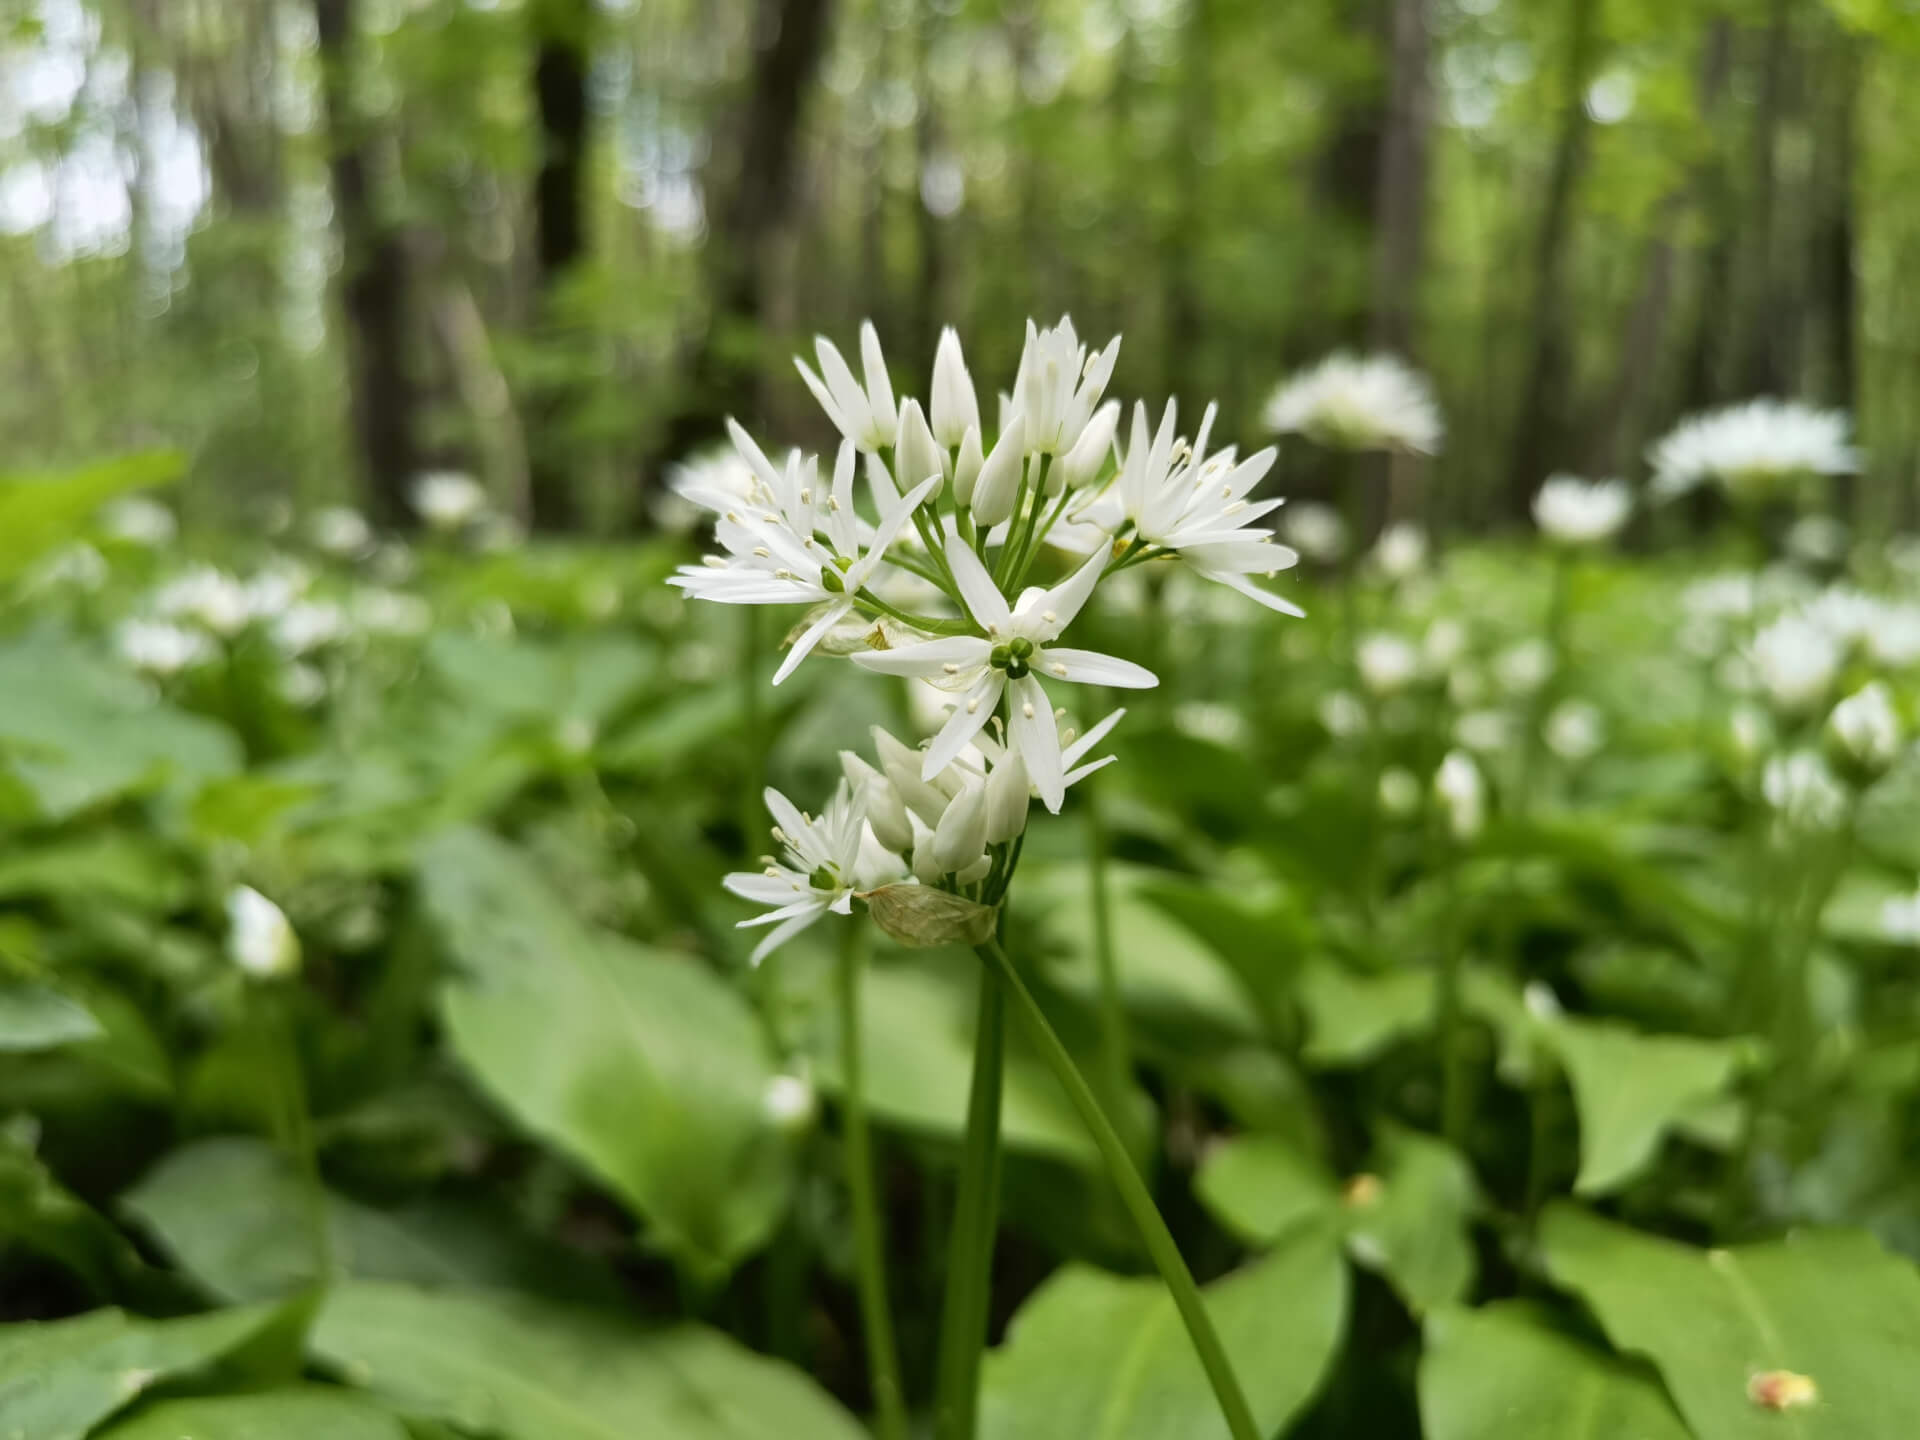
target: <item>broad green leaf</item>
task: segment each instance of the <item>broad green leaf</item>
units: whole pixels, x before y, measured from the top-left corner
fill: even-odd
[[[1425,1440],[1689,1440],[1689,1434],[1660,1385],[1642,1370],[1552,1327],[1546,1315],[1524,1302],[1506,1302],[1477,1310],[1445,1309],[1432,1314],[1426,1322],[1419,1380],[1421,1422]]]
[[[103,503],[127,492],[165,485],[177,478],[184,466],[182,457],[169,451],[120,458],[68,473],[33,477],[0,476],[0,580],[12,579],[46,551],[83,533]]]
[[[252,1394],[162,1400],[102,1432],[102,1440],[407,1440],[407,1430],[398,1418],[366,1399],[342,1390],[314,1387]]]
[[[1581,1164],[1575,1187],[1580,1194],[1601,1194],[1633,1180],[1652,1160],[1662,1135],[1722,1091],[1737,1072],[1746,1050],[1740,1042],[1644,1034],[1616,1022],[1568,1018],[1553,1022],[1544,1032],[1567,1070],[1579,1116]]]
[[[1914,902],[1915,889],[1911,883],[1897,884],[1883,874],[1860,867],[1848,873],[1823,911],[1821,925],[1823,933],[1837,940],[1879,946],[1913,946],[1916,942],[1906,917]]]
[[[146,1278],[146,1268],[130,1242],[109,1221],[62,1186],[35,1154],[11,1137],[0,1132],[0,1241],[15,1243],[65,1266],[98,1298],[114,1297],[124,1283]]]
[[[33,982],[0,983],[0,1052],[31,1052],[99,1038],[107,1032],[98,1020],[83,1004],[51,987]]]
[[[1339,1189],[1322,1162],[1277,1137],[1256,1135],[1224,1140],[1210,1149],[1196,1179],[1197,1194],[1211,1213],[1246,1244],[1267,1245],[1306,1220],[1335,1215],[1340,1203]]]
[[[316,1277],[312,1239],[304,1219],[308,1202],[299,1176],[271,1147],[258,1140],[236,1137],[204,1140],[171,1152],[120,1203],[157,1237],[174,1260],[212,1294],[227,1301],[278,1298],[310,1287]],[[591,1292],[583,1263],[509,1227],[499,1218],[448,1204],[430,1202],[388,1212],[330,1194],[327,1199],[331,1256],[336,1276],[404,1281],[425,1286],[504,1287],[583,1296]]]
[[[30,1440],[78,1440],[157,1383],[206,1367],[263,1331],[276,1315],[271,1309],[249,1307],[166,1321],[146,1321],[109,1308],[67,1320],[0,1326],[0,1432]]]
[[[1920,1271],[1858,1231],[1807,1231],[1763,1245],[1704,1251],[1601,1220],[1569,1204],[1550,1208],[1541,1232],[1545,1259],[1554,1282],[1579,1295],[1594,1312],[1617,1348],[1652,1359],[1697,1440],[1910,1440],[1920,1402]],[[1809,1377],[1818,1397],[1809,1405],[1775,1412],[1754,1401],[1748,1387],[1769,1371]]]
[[[763,1101],[774,1072],[766,1036],[742,997],[693,958],[650,949],[586,927],[521,856],[496,838],[461,830],[432,844],[420,868],[427,909],[456,970],[442,990],[441,1007],[452,1049],[499,1105],[531,1131],[583,1164],[645,1216],[655,1241],[700,1272],[723,1274],[767,1237],[783,1212],[791,1185],[792,1139],[767,1114]]]
[[[329,1293],[311,1335],[314,1354],[358,1386],[376,1392],[401,1411],[504,1440],[622,1440],[653,1435],[681,1440],[858,1440],[863,1431],[849,1415],[799,1371],[751,1352],[718,1332],[691,1323],[651,1329],[609,1312],[566,1306],[503,1292],[423,1290],[378,1282],[352,1282]]]
[[[1402,970],[1374,976],[1356,976],[1331,963],[1310,966],[1301,976],[1299,998],[1308,1018],[1309,1038],[1303,1056],[1310,1064],[1327,1068],[1341,1068],[1366,1063],[1403,1038],[1424,1032],[1432,1023],[1435,999],[1434,977],[1429,970]]]
[[[1202,1440],[1229,1433],[1171,1298],[1158,1279],[1128,1278],[1071,1265],[1046,1282],[1015,1315],[1004,1343],[986,1360],[980,1428],[984,1440]],[[1345,1321],[1348,1283],[1333,1229],[1312,1224],[1295,1229],[1277,1248],[1204,1289],[1206,1303],[1263,1434],[1276,1434],[1297,1414],[1318,1387],[1334,1355]]]
[[[0,859],[0,897],[53,896],[90,902],[117,901],[155,911],[167,911],[178,905],[186,892],[182,875],[155,844],[123,829],[19,850]]]

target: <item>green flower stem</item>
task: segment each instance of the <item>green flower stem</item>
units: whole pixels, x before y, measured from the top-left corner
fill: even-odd
[[[1531,809],[1534,788],[1541,767],[1545,724],[1565,670],[1566,633],[1570,610],[1573,565],[1571,552],[1565,547],[1556,547],[1550,574],[1548,601],[1544,625],[1544,637],[1552,659],[1552,670],[1535,693],[1529,705],[1516,793],[1516,812],[1525,816]]]
[[[977,635],[979,629],[969,620],[932,618],[902,611],[869,591],[863,590],[855,599],[856,606],[870,615],[886,615],[923,632],[939,635]]]
[[[1462,999],[1464,944],[1459,872],[1465,858],[1456,852],[1446,860],[1446,912],[1436,1002],[1441,1068],[1441,1116],[1443,1137],[1457,1149],[1463,1149],[1467,1131],[1466,1074],[1463,1035],[1463,1006]]]
[[[950,1240],[936,1383],[935,1433],[939,1440],[973,1440],[976,1427],[980,1366],[986,1339],[992,1261],[997,1223],[1006,1017],[1004,988],[993,970],[982,971],[972,1080],[960,1179]]]
[[[1107,1102],[1117,1116],[1125,1117],[1131,1064],[1129,1036],[1113,944],[1106,830],[1098,801],[1097,786],[1088,786],[1085,804],[1093,926],[1093,939],[1099,985],[1102,1074],[1107,1092]]]
[[[316,1284],[324,1286],[332,1282],[333,1262],[328,1202],[318,1163],[318,1152],[301,1065],[292,1013],[292,989],[286,982],[247,982],[248,1006],[263,1050],[273,1092],[271,1101],[278,1140],[295,1166],[303,1202]]]
[[[1256,1422],[1194,1279],[1121,1140],[1057,1034],[997,940],[990,940],[976,951],[988,960],[1012,999],[1037,1046],[1090,1133],[1126,1208],[1130,1213],[1175,1304],[1212,1387],[1233,1440],[1264,1440]]]
[[[742,606],[737,673],[741,687],[743,759],[740,772],[739,821],[741,828],[741,853],[751,859],[756,849],[756,837],[763,834],[765,825],[762,792],[764,777],[762,758],[766,754],[765,715],[758,658],[765,640],[765,619],[759,606]]]
[[[876,1196],[871,1141],[865,1101],[861,1045],[860,990],[867,930],[861,923],[839,925],[842,937],[839,970],[840,1021],[843,1081],[842,1112],[844,1157],[855,1230],[859,1296],[880,1440],[907,1440],[909,1425],[886,1280],[884,1236]]]

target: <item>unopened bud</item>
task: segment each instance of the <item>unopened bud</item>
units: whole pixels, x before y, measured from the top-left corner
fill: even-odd
[[[990,527],[1008,519],[1012,513],[1023,468],[1026,430],[1024,417],[1016,412],[1001,434],[993,450],[983,463],[975,484],[972,502],[973,515],[982,526]]]
[[[1009,749],[989,773],[986,782],[986,839],[989,844],[1000,844],[1013,840],[1025,830],[1030,800],[1030,779],[1019,750]]]
[[[953,493],[956,504],[963,507],[971,507],[977,480],[984,462],[984,457],[978,427],[970,426],[961,440],[953,473]]]
[[[946,469],[946,455],[936,443],[917,400],[909,399],[902,404],[896,429],[893,463],[899,488],[905,493],[933,476],[944,476]],[[937,487],[930,498],[937,498],[939,492]]]
[[[1071,449],[1054,464],[1049,476],[1050,484],[1056,479],[1066,487],[1078,489],[1094,481],[1104,468],[1111,450],[1120,414],[1118,401],[1109,401],[1096,411]]]
[[[860,789],[868,821],[876,838],[884,848],[897,854],[905,854],[912,846],[914,838],[907,809],[898,792],[884,776],[876,774]]]
[[[241,884],[231,891],[226,902],[228,922],[228,953],[236,965],[250,977],[259,980],[287,979],[297,974],[301,963],[301,946],[282,909],[256,890]]]
[[[935,829],[932,846],[936,863],[942,874],[964,871],[976,864],[985,852],[987,819],[984,784],[976,780],[968,782],[948,806]]]

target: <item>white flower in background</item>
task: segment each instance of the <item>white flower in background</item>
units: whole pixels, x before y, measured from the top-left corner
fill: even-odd
[[[1879,929],[1883,938],[1897,944],[1920,945],[1920,891],[1912,895],[1889,897],[1882,903],[1879,913]]]
[[[861,805],[843,780],[819,818],[801,812],[784,794],[769,787],[763,795],[776,824],[772,836],[782,847],[783,860],[768,859],[763,871],[730,873],[723,882],[729,892],[771,909],[766,913],[740,923],[740,928],[775,926],[753,951],[750,961],[756,965],[781,944],[829,913],[850,914],[855,891],[870,889],[905,874],[898,858],[865,843],[871,833]]]
[[[259,571],[242,584],[248,619],[275,622],[292,608],[310,584],[310,574],[302,567],[289,563],[282,563],[272,568]]]
[[[1541,639],[1528,639],[1511,644],[1496,657],[1493,665],[1496,681],[1509,697],[1522,698],[1536,694],[1552,676],[1556,658],[1551,646]]]
[[[1363,699],[1349,691],[1337,690],[1323,696],[1317,705],[1317,713],[1323,727],[1335,738],[1350,738],[1366,732],[1369,722],[1367,709]]]
[[[69,588],[89,593],[99,591],[106,583],[111,572],[108,562],[96,547],[85,542],[75,542],[59,548],[35,567],[27,582],[29,589]]]
[[[860,340],[865,383],[858,382],[838,349],[824,337],[815,336],[815,353],[821,370],[817,373],[796,356],[795,364],[807,386],[839,432],[862,452],[871,453],[893,445],[898,421],[898,411],[878,335],[870,320],[861,325]]]
[[[1403,582],[1413,577],[1425,566],[1428,555],[1427,537],[1419,527],[1410,523],[1403,522],[1388,527],[1378,539],[1373,555],[1374,564],[1387,579],[1397,582]]]
[[[1396,818],[1408,818],[1419,810],[1421,796],[1421,787],[1416,775],[1402,767],[1393,766],[1382,770],[1377,787],[1379,807],[1383,813]]]
[[[1887,603],[1882,605],[1878,619],[1864,637],[1868,654],[1876,664],[1892,669],[1904,669],[1920,663],[1920,605],[1909,603]]]
[[[444,470],[423,473],[414,480],[410,494],[410,502],[419,518],[432,529],[445,532],[461,529],[479,518],[489,507],[485,491],[473,477],[461,472]]]
[[[1535,979],[1527,982],[1522,991],[1522,1000],[1527,1013],[1536,1020],[1545,1023],[1550,1023],[1560,1018],[1564,1012],[1562,1004],[1553,988],[1545,981]]]
[[[309,519],[307,528],[310,542],[322,552],[339,558],[351,558],[369,551],[373,541],[373,532],[367,520],[358,510],[344,506],[333,506],[316,511]]]
[[[1606,736],[1604,718],[1598,708],[1589,702],[1577,699],[1568,699],[1555,706],[1546,719],[1544,733],[1547,746],[1559,758],[1571,764],[1577,764],[1590,758],[1604,746]]]
[[[665,491],[654,505],[654,519],[661,528],[678,535],[693,531],[703,520],[707,511],[719,512],[753,503],[768,504],[770,497],[758,496],[758,482],[753,469],[734,445],[716,444],[665,467]]]
[[[1400,360],[1388,355],[1361,357],[1338,352],[1283,382],[1269,399],[1263,417],[1268,428],[1277,433],[1299,433],[1328,448],[1357,451],[1396,450],[1431,455],[1440,450],[1445,428],[1427,380]]]
[[[1186,701],[1176,706],[1173,715],[1174,727],[1184,735],[1229,749],[1238,749],[1246,743],[1247,733],[1246,721],[1240,710],[1231,705],[1208,701]]]
[[[430,604],[420,597],[396,590],[368,587],[355,592],[349,606],[353,623],[370,635],[411,638],[425,634],[431,626],[432,614]]]
[[[941,637],[894,649],[855,654],[855,663],[876,672],[927,679],[964,697],[928,750],[924,763],[925,779],[944,769],[993,717],[1004,691],[1009,695],[1010,735],[1049,811],[1059,812],[1065,790],[1063,762],[1052,707],[1039,677],[1120,688],[1149,688],[1158,683],[1152,673],[1128,661],[1052,644],[1083,608],[1104,568],[1107,556],[1098,553],[1052,589],[1029,588],[1011,608],[970,545],[951,533],[945,549],[947,562],[972,617],[986,635]]]
[[[339,605],[323,601],[298,601],[289,606],[273,623],[272,636],[277,647],[288,657],[302,657],[341,639],[350,631],[346,612]]]
[[[1420,656],[1414,646],[1402,636],[1387,632],[1374,632],[1363,637],[1356,648],[1355,659],[1360,678],[1365,688],[1375,696],[1385,696],[1397,693],[1416,680],[1420,672]]]
[[[774,1129],[789,1134],[803,1131],[810,1126],[817,1112],[817,1097],[813,1086],[803,1075],[777,1074],[769,1079],[762,1101],[763,1114]]]
[[[1754,574],[1743,572],[1731,572],[1699,578],[1689,583],[1681,592],[1681,608],[1691,617],[1723,624],[1747,619],[1753,615],[1758,597],[1758,583]]]
[[[1773,705],[1784,713],[1798,713],[1811,709],[1825,699],[1839,673],[1843,657],[1842,649],[1829,630],[1804,616],[1789,614],[1777,618],[1755,634],[1747,653],[1759,685]]]
[[[1465,711],[1456,719],[1453,730],[1455,742],[1462,748],[1477,754],[1495,755],[1510,748],[1515,738],[1515,723],[1505,712],[1489,709]]]
[[[1489,694],[1491,687],[1485,672],[1468,664],[1452,670],[1447,679],[1448,698],[1455,707],[1462,709],[1470,709],[1485,702]]]
[[[139,670],[160,677],[169,677],[211,658],[214,647],[204,634],[167,621],[133,618],[122,622],[114,631],[115,647],[122,658]]]
[[[234,887],[227,897],[228,956],[248,976],[259,981],[292,978],[300,969],[302,948],[282,909],[255,889],[242,885]]]
[[[99,514],[102,533],[113,539],[148,548],[160,548],[172,542],[177,535],[178,525],[173,512],[165,504],[145,496],[126,496],[108,503]]]
[[[1728,739],[1735,755],[1743,764],[1752,765],[1771,749],[1774,739],[1774,731],[1771,719],[1767,712],[1752,704],[1742,703],[1734,707],[1728,718]]]
[[[1803,616],[1824,629],[1844,648],[1865,644],[1881,622],[1885,607],[1879,599],[1849,586],[1835,585],[1823,590],[1799,608]]]
[[[1070,317],[1063,316],[1056,326],[1040,331],[1029,319],[1023,351],[1011,396],[1023,425],[1027,453],[1061,455],[1073,450],[1098,408],[1118,355],[1120,337],[1114,336],[1103,350],[1091,354],[1079,341]]]
[[[1321,564],[1335,564],[1345,552],[1347,543],[1346,523],[1334,506],[1315,502],[1290,504],[1282,516],[1282,531],[1287,542],[1300,553]]]
[[[823,607],[793,643],[773,679],[779,685],[834,627],[854,612],[857,599],[883,563],[888,548],[911,519],[915,509],[944,483],[936,473],[890,506],[864,543],[853,494],[855,444],[846,440],[840,448],[830,491],[819,486],[815,459],[793,455],[778,483],[778,507],[760,511],[743,509],[721,515],[715,533],[727,556],[709,556],[702,566],[682,566],[669,581],[692,597],[727,604],[810,604]]]
[[[230,638],[244,628],[252,617],[252,604],[246,586],[234,577],[204,565],[166,582],[151,598],[151,609],[163,618],[192,620],[217,635]]]
[[[278,680],[278,689],[283,699],[296,708],[305,709],[319,704],[327,695],[327,683],[324,675],[317,667],[303,662],[295,662],[282,671]]]
[[[1761,398],[1684,420],[1649,451],[1653,494],[1664,499],[1712,482],[1736,500],[1764,499],[1801,477],[1855,473],[1862,467],[1861,455],[1848,443],[1849,419],[1844,411],[1823,411],[1795,402]]]
[[[933,435],[939,444],[950,449],[961,446],[970,431],[979,444],[981,419],[974,385],[965,361],[959,336],[952,327],[944,327],[937,344],[931,384],[929,418]]]
[[[1770,758],[1763,773],[1762,792],[1767,802],[1789,825],[1801,830],[1821,830],[1835,828],[1845,814],[1846,794],[1839,781],[1821,756],[1812,750],[1797,750]]]
[[[1786,552],[1801,563],[1817,566],[1831,566],[1845,560],[1849,537],[1846,525],[1835,517],[1815,513],[1799,517],[1789,528],[1785,541]]]
[[[1429,675],[1436,677],[1453,675],[1457,664],[1466,651],[1469,637],[1466,625],[1452,616],[1441,616],[1431,622],[1421,641],[1421,663]]]
[[[1840,756],[1857,774],[1872,777],[1884,773],[1898,757],[1903,738],[1900,718],[1895,708],[1891,692],[1883,682],[1873,681],[1838,703],[1831,712],[1826,723],[1827,733]]]
[[[1615,537],[1624,526],[1632,510],[1632,492],[1625,482],[1618,479],[1591,481],[1560,473],[1549,478],[1533,498],[1532,511],[1540,533],[1559,544],[1571,546],[1597,545]]]
[[[1469,756],[1455,749],[1445,756],[1434,778],[1435,796],[1447,820],[1450,832],[1457,841],[1469,842],[1478,837],[1484,827],[1486,806],[1485,785],[1479,768]]]

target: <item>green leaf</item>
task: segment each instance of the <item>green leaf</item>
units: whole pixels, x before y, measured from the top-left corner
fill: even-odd
[[[792,1180],[792,1138],[768,1117],[763,1102],[775,1070],[765,1034],[742,997],[692,958],[651,949],[588,928],[515,850],[476,831],[448,833],[429,848],[420,870],[426,908],[459,972],[442,990],[441,1008],[453,1050],[497,1103],[523,1125],[585,1166],[647,1217],[655,1241],[704,1275],[721,1275],[766,1239],[785,1209]]]
[[[1887,1254],[1864,1232],[1802,1231],[1779,1242],[1725,1250],[1703,1250],[1636,1232],[1563,1203],[1548,1210],[1541,1242],[1553,1281],[1579,1295],[1595,1313],[1616,1347],[1651,1358],[1697,1440],[1910,1440],[1920,1400],[1920,1274],[1909,1261]],[[1815,1404],[1773,1412],[1749,1397],[1753,1377],[1773,1370],[1807,1376],[1818,1390]]]
[[[103,1440],[407,1440],[407,1430],[396,1417],[363,1398],[341,1390],[313,1387],[253,1394],[167,1400],[143,1409],[136,1415],[102,1432]]]
[[[30,982],[0,985],[0,1053],[38,1051],[102,1037],[106,1032],[94,1015],[81,1003],[48,986]]]
[[[1300,978],[1299,999],[1307,1014],[1310,1034],[1303,1056],[1311,1064],[1332,1069],[1354,1066],[1371,1060],[1402,1039],[1424,1032],[1432,1023],[1435,1001],[1434,977],[1429,970],[1402,970],[1374,976],[1355,976],[1331,963],[1309,967]]]
[[[1197,1192],[1204,1205],[1223,1225],[1248,1244],[1267,1245],[1304,1221],[1332,1216],[1340,1205],[1339,1189],[1321,1161],[1276,1136],[1243,1136],[1221,1142],[1210,1149],[1196,1179]]]
[[[1472,1287],[1476,1266],[1468,1225],[1477,1198],[1472,1172],[1465,1159],[1442,1141],[1396,1126],[1383,1127],[1376,1149],[1377,1187],[1356,1181],[1348,1190],[1348,1249],[1358,1262],[1384,1274],[1414,1314],[1464,1299]]]
[[[9,1440],[78,1440],[155,1384],[202,1368],[239,1347],[270,1325],[276,1311],[250,1307],[167,1321],[146,1321],[109,1308],[71,1319],[0,1327],[0,1416]]]
[[[104,502],[128,492],[168,484],[178,477],[183,467],[183,457],[169,451],[116,459],[64,474],[28,477],[12,476],[0,478],[0,580],[12,579],[47,551],[82,534]]]
[[[197,1142],[170,1153],[120,1203],[161,1241],[168,1253],[210,1293],[227,1301],[282,1297],[310,1287],[316,1277],[312,1243],[302,1218],[307,1202],[299,1176],[268,1144],[235,1136]],[[518,1288],[579,1297],[611,1288],[592,1285],[575,1257],[541,1244],[484,1212],[433,1201],[390,1212],[328,1195],[329,1234],[336,1275],[441,1286]]]
[[[1746,1051],[1742,1042],[1642,1034],[1620,1023],[1564,1018],[1543,1029],[1567,1071],[1579,1116],[1581,1163],[1575,1187],[1580,1194],[1604,1194],[1634,1179],[1653,1159],[1662,1136],[1722,1090],[1735,1075]]]
[[[0,1134],[0,1240],[15,1242],[66,1267],[98,1298],[112,1297],[125,1284],[147,1280],[148,1271],[131,1244],[111,1223],[61,1185],[39,1158],[9,1135]]]
[[[1553,1327],[1535,1306],[1510,1301],[1476,1310],[1441,1309],[1427,1319],[1419,1378],[1421,1429],[1427,1440],[1687,1440],[1690,1436],[1661,1387],[1644,1372]]]
[[[328,1294],[312,1335],[314,1353],[357,1385],[380,1394],[403,1412],[509,1440],[623,1440],[654,1435],[681,1440],[861,1440],[862,1431],[852,1418],[801,1372],[746,1350],[719,1332],[692,1324],[650,1329],[608,1312],[572,1307],[501,1292],[457,1291],[430,1292],[394,1284],[355,1281]]]
[[[1200,1440],[1229,1433],[1170,1297],[1159,1280],[1126,1278],[1071,1265],[1046,1282],[1014,1317],[1005,1342],[986,1361],[980,1430],[985,1440]],[[1263,1434],[1278,1434],[1310,1399],[1331,1363],[1346,1320],[1347,1278],[1331,1228],[1308,1226],[1294,1230],[1278,1248],[1204,1289],[1206,1303]]]
[[[51,896],[88,902],[115,901],[154,911],[169,911],[184,898],[185,884],[179,872],[152,842],[127,831],[111,831],[17,851],[0,860],[0,898]]]

